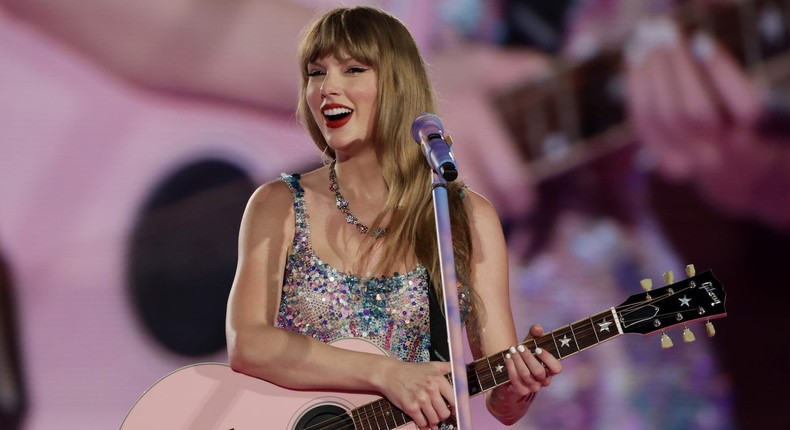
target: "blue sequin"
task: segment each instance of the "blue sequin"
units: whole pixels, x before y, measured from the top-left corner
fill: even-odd
[[[328,342],[347,337],[360,337],[372,342],[393,356],[405,361],[420,362],[429,360],[430,334],[429,313],[424,311],[428,306],[428,295],[430,286],[426,269],[420,265],[406,274],[368,278],[342,272],[320,260],[314,253],[311,244],[308,218],[304,200],[304,191],[300,185],[297,177],[283,174],[281,178],[291,189],[294,202],[295,220],[295,233],[291,251],[287,259],[282,290],[282,296],[276,323],[278,327],[311,336],[321,341]]]

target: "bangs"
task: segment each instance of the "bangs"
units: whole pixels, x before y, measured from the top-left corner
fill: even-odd
[[[339,59],[349,56],[354,59],[372,67],[378,69],[379,49],[377,41],[378,34],[375,23],[377,17],[371,16],[358,8],[351,10],[338,10],[333,13],[310,29],[303,39],[300,49],[300,61],[302,66],[302,73],[306,74],[306,66],[310,63],[324,57],[331,55]]]

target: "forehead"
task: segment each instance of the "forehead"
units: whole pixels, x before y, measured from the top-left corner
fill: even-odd
[[[341,25],[331,25],[327,24],[320,26],[304,40],[300,56],[305,65],[333,55],[337,59],[344,60],[348,58],[352,58],[371,66],[377,63],[379,49],[378,42],[369,28],[369,25],[353,26],[348,23]]]
[[[307,64],[323,64],[329,62],[336,62],[340,64],[345,64],[355,62],[361,62],[343,50],[336,53],[331,52],[326,54],[311,61]]]

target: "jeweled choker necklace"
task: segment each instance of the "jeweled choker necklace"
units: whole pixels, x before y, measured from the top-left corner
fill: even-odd
[[[387,233],[387,228],[378,227],[369,233],[369,227],[359,221],[357,217],[350,211],[348,201],[341,195],[336,176],[335,167],[336,161],[333,160],[329,166],[329,174],[330,190],[334,192],[336,201],[336,205],[341,212],[345,215],[346,222],[355,226],[358,231],[363,234],[370,234],[375,239],[385,236]]]

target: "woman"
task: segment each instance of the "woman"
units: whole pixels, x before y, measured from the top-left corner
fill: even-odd
[[[302,84],[297,114],[330,164],[307,174],[288,176],[261,186],[250,199],[241,224],[238,269],[229,300],[227,332],[230,365],[236,370],[293,389],[378,392],[410,416],[420,428],[434,428],[451,415],[453,389],[443,375],[451,370],[448,362],[429,361],[430,339],[429,302],[432,291],[442,296],[431,191],[431,172],[420,150],[409,135],[410,123],[418,114],[436,110],[426,67],[410,34],[400,21],[381,11],[365,7],[330,10],[307,29],[300,48]],[[454,182],[449,189],[460,300],[474,357],[488,356],[518,343],[509,303],[506,248],[499,220],[490,202]],[[506,364],[511,382],[487,392],[487,408],[502,422],[510,425],[522,417],[538,389],[549,384],[553,375],[561,371],[561,364],[545,350],[538,354],[513,348]],[[326,343],[342,337],[364,337],[390,353],[388,357],[341,349]],[[531,336],[542,335],[542,328],[533,325]]]

